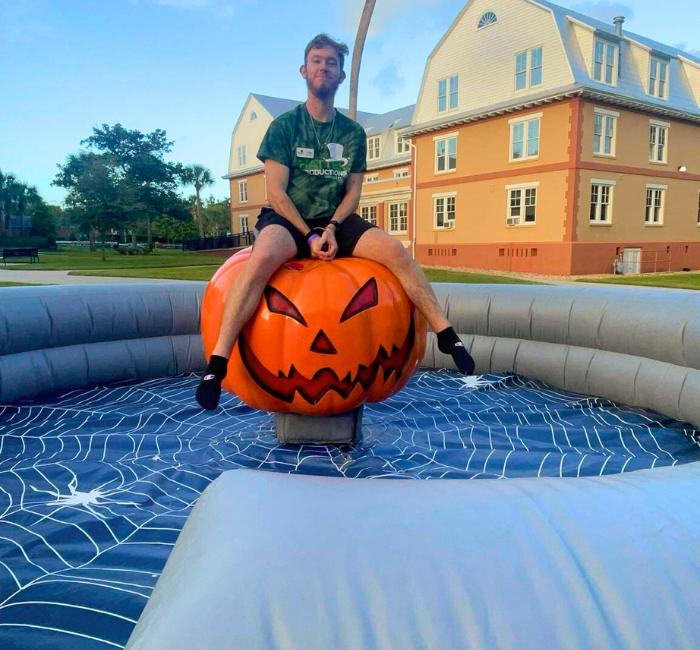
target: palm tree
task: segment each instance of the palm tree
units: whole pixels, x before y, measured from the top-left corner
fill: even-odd
[[[349,106],[349,115],[352,120],[356,119],[357,103],[357,95],[359,80],[359,73],[362,54],[367,33],[376,0],[365,0],[365,3],[358,27],[353,53],[351,70]]]
[[[12,173],[4,174],[0,173],[0,230],[5,230],[11,235],[11,219],[13,211],[19,200],[24,188],[23,184],[17,181],[15,176]]]
[[[201,165],[194,164],[186,167],[181,167],[179,171],[180,178],[183,185],[194,185],[196,195],[195,202],[195,219],[198,227],[199,237],[204,239],[204,226],[202,216],[200,193],[201,189],[208,185],[213,185],[215,181],[210,171]]]
[[[41,202],[41,198],[35,187],[19,183],[16,196],[17,200],[17,214],[20,219],[20,235],[24,235],[25,225],[25,217],[27,212],[27,208],[29,208],[29,212],[33,215],[37,205]]]

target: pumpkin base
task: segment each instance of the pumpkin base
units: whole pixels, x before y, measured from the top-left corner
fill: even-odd
[[[361,440],[361,427],[363,406],[361,405],[351,410],[343,413],[325,416],[311,416],[292,413],[276,413],[275,418],[275,427],[277,437],[282,444],[350,445]]]

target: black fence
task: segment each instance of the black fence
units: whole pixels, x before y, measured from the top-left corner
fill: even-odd
[[[247,232],[233,235],[192,239],[182,241],[182,247],[183,251],[193,251],[234,248],[249,246],[253,243],[253,232]]]

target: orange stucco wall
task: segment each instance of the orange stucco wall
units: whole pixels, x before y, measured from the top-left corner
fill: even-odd
[[[262,207],[270,205],[265,197],[265,181],[263,172],[258,172],[245,177],[248,187],[248,198],[247,202],[241,203],[239,200],[239,190],[238,188],[239,182],[245,178],[230,179],[231,205],[231,233],[235,234],[240,232],[240,215],[248,215],[249,230],[253,228]]]

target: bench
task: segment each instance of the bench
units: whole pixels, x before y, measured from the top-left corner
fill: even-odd
[[[4,248],[2,252],[2,261],[6,267],[7,259],[12,258],[28,257],[30,259],[30,263],[39,262],[39,257],[38,248]]]

